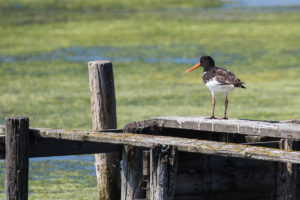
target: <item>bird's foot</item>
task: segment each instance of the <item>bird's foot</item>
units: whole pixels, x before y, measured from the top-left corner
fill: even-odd
[[[212,117],[208,117],[207,119],[218,119],[214,116],[210,116]]]
[[[227,120],[228,119],[225,115],[222,119]]]

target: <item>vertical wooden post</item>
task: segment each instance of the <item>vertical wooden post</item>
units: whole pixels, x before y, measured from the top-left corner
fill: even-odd
[[[6,196],[6,200],[28,200],[28,174],[29,158],[28,149],[29,143],[28,139],[29,127],[29,117],[14,117],[12,118],[6,118],[6,129],[5,142],[6,152],[5,156],[6,160],[6,177],[5,186]]]
[[[170,200],[174,199],[175,191],[176,178],[177,174],[178,162],[178,153],[177,149],[173,146],[163,146],[159,145],[152,148],[150,152],[150,190],[150,200]]]
[[[89,79],[91,98],[92,117],[93,129],[94,131],[98,131],[106,129],[113,129],[117,128],[116,104],[114,83],[112,63],[110,61],[100,60],[95,61],[88,62]],[[98,154],[95,155],[95,165],[97,177],[99,196],[100,200],[120,200],[120,152],[112,152],[114,153]]]
[[[143,150],[142,148],[125,145],[122,152],[122,160],[123,164],[121,176],[122,183],[121,190],[121,200],[133,200],[141,198],[144,198],[145,194],[142,188],[143,178],[143,160],[141,159],[143,155]],[[126,125],[122,130],[126,133],[135,133],[140,130],[136,130],[135,126]]]
[[[143,176],[144,184],[144,188],[146,192],[146,199],[150,199],[150,152],[148,149],[147,151],[143,151]]]
[[[142,161],[143,152],[141,148],[133,147],[125,144],[122,154],[123,167],[122,168],[122,177],[121,196],[121,200],[131,200],[140,199],[144,198],[145,195],[142,187],[143,179],[142,171],[143,167],[143,159]]]
[[[277,185],[277,200],[296,200],[296,174],[297,168],[296,170],[296,165],[288,162],[289,163],[278,163]],[[293,141],[288,139],[281,139],[279,143],[280,149],[288,150],[292,150],[292,145]]]

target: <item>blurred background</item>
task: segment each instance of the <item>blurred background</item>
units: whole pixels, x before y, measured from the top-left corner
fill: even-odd
[[[31,127],[43,127],[92,130],[87,61],[99,59],[107,59],[113,62],[115,81],[117,105],[118,128],[122,128],[126,123],[151,117],[176,115],[185,116],[208,116],[211,112],[211,94],[202,81],[202,70],[197,70],[184,75],[185,70],[197,63],[201,55],[211,55],[215,60],[217,66],[227,68],[235,73],[242,81],[246,82],[247,90],[238,90],[230,94],[228,116],[232,118],[267,120],[283,120],[300,118],[299,108],[300,96],[300,66],[300,0],[250,0],[235,0],[231,1],[217,0],[45,0],[0,0],[0,124],[4,124],[5,117],[17,115],[29,116]],[[30,159],[29,199],[97,199],[97,185],[95,176],[93,155]],[[0,161],[0,199],[4,199],[4,161]],[[224,109],[224,95],[217,96],[216,115],[222,116]]]

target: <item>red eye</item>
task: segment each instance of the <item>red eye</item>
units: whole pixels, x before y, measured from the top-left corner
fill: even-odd
[[[204,58],[202,58],[201,61],[204,61]]]

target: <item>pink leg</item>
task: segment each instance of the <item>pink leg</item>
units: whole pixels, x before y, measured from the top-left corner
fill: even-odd
[[[211,115],[210,119],[216,119],[214,115],[215,107],[215,103],[216,103],[215,99],[215,95],[213,93],[212,96],[213,99],[212,102],[213,107],[212,111],[212,115]]]
[[[226,115],[227,115],[228,99],[228,94],[226,93],[225,107],[225,111],[223,119],[228,119]]]

